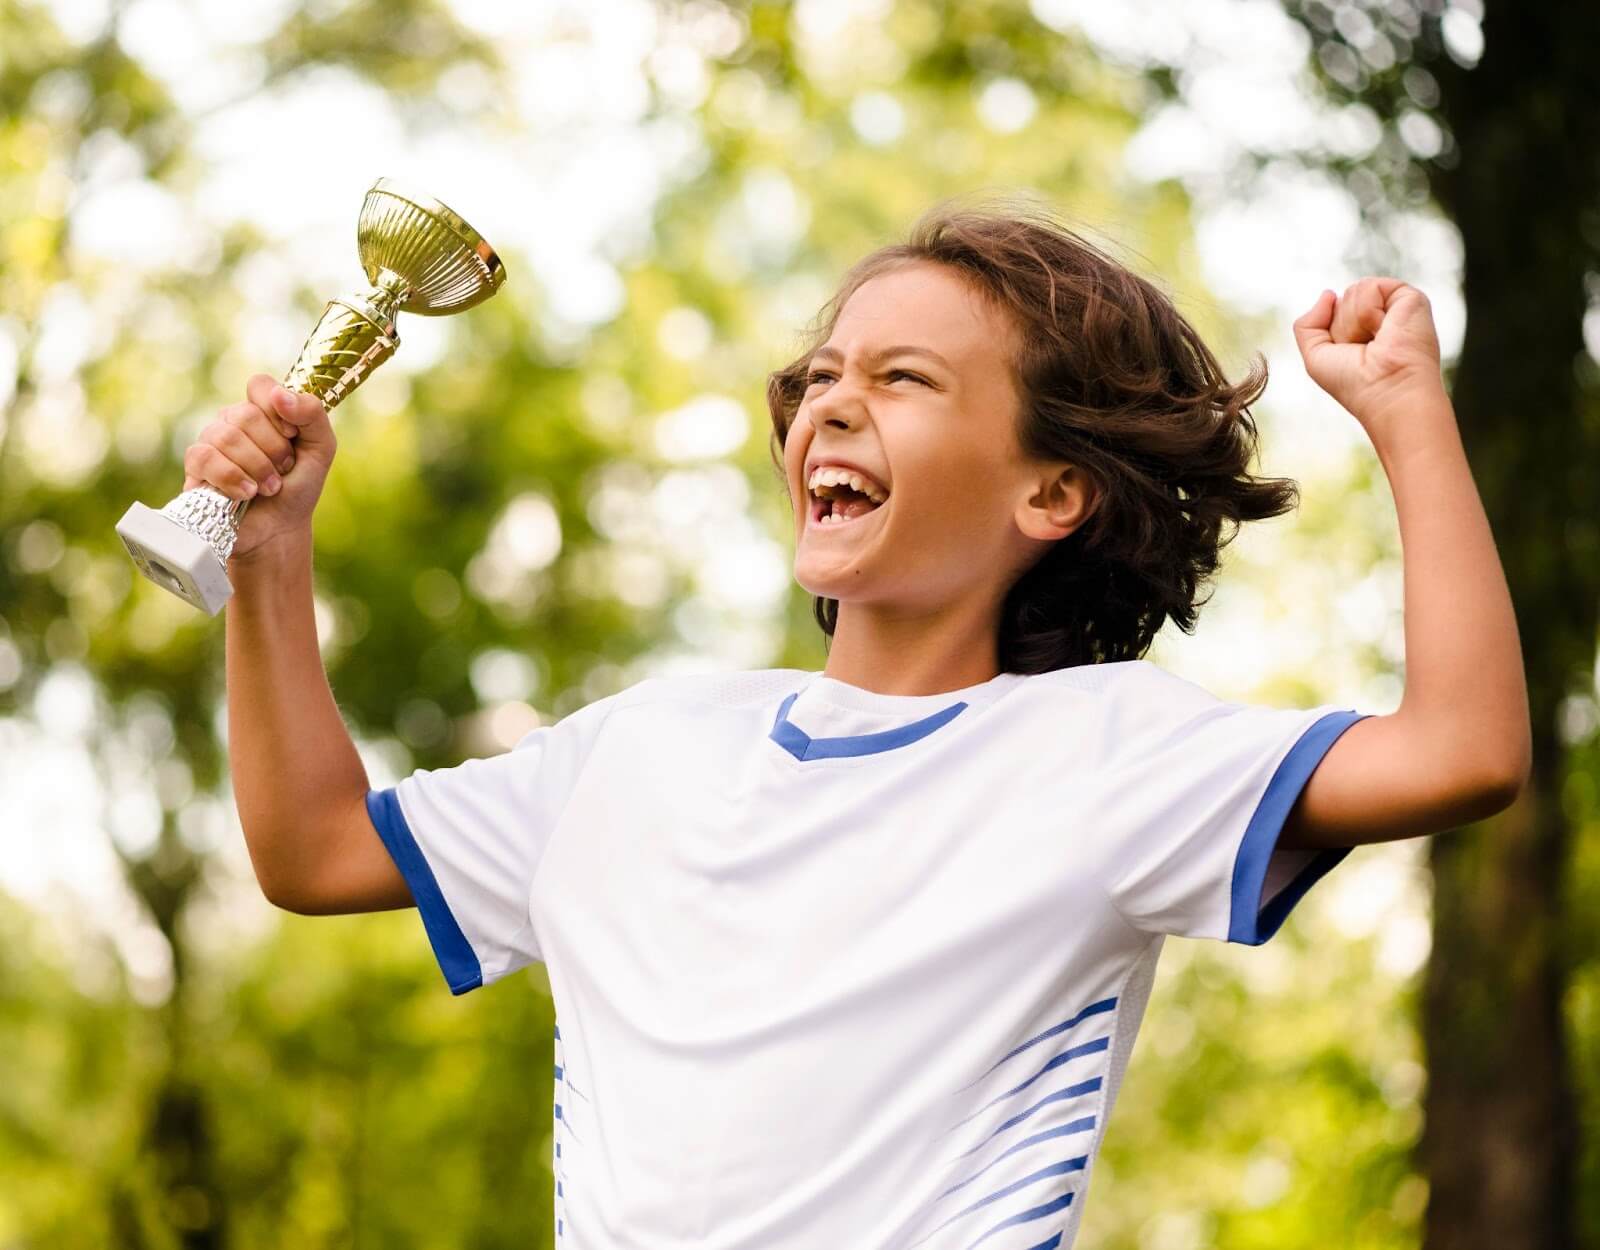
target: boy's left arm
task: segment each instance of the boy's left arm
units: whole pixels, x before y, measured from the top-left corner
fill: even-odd
[[[1440,373],[1439,349],[1428,300],[1419,290],[1391,277],[1362,278],[1337,299],[1327,290],[1293,328],[1309,375],[1363,424],[1387,474],[1396,503],[1404,564],[1405,690],[1397,711],[1357,721],[1339,736],[1310,776],[1283,826],[1279,847],[1339,847],[1433,834],[1484,818],[1509,806],[1528,780],[1531,767],[1531,726],[1520,644],[1510,593]]]

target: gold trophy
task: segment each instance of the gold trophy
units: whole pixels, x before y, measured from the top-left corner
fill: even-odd
[[[474,229],[439,201],[411,192],[391,179],[381,177],[366,194],[357,229],[358,252],[371,289],[330,300],[282,384],[289,390],[316,396],[330,411],[395,351],[399,341],[394,322],[397,310],[433,316],[460,312],[489,298],[504,282],[504,268],[499,257]],[[151,580],[214,617],[233,593],[225,570],[250,500],[235,501],[206,484],[181,493],[158,511],[135,501],[115,527],[139,569]]]

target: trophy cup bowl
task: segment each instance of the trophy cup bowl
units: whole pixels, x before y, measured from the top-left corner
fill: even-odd
[[[400,311],[435,317],[463,311],[491,297],[504,281],[504,266],[496,253],[473,228],[441,202],[409,190],[392,178],[379,178],[367,192],[358,221],[356,244],[370,289],[330,300],[283,381],[286,390],[315,395],[330,411],[396,350],[395,314]],[[158,511],[135,501],[115,526],[137,567],[147,578],[214,617],[233,593],[225,569],[250,500],[235,501],[205,483],[180,494]]]

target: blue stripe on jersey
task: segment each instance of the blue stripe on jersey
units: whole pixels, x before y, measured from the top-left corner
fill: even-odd
[[[910,1245],[917,1250],[942,1234],[954,1246],[956,1236],[973,1248],[1003,1230],[1043,1219],[1071,1205],[1090,1164],[1104,1091],[1104,1076],[1093,1069],[1103,1066],[1110,1050],[1111,1035],[1073,1042],[1063,1034],[1114,1012],[1119,998],[1114,995],[1091,1003],[1013,1047],[962,1092],[994,1076],[1007,1063],[1049,1039],[1059,1039],[1054,1055],[1031,1058],[1026,1070],[1008,1075],[1004,1091],[987,1097],[983,1105],[951,1126],[950,1132],[989,1119],[990,1113],[1010,1102],[1012,1109],[1000,1124],[991,1127],[976,1144],[946,1162],[951,1166],[967,1165],[968,1171],[952,1184],[948,1172],[940,1181],[948,1185],[932,1200],[926,1218],[938,1221]],[[1049,1073],[1060,1075],[1071,1060],[1094,1060],[1088,1071],[1079,1073],[1076,1081],[1039,1096],[1038,1084]],[[1033,1250],[1051,1250],[1062,1243],[1064,1227],[1045,1240],[1037,1229],[1019,1231]],[[1033,1204],[993,1223],[969,1243],[979,1221],[994,1221],[1017,1200]],[[1014,1166],[1001,1166],[1025,1150],[1028,1172],[1019,1180],[1004,1179],[1016,1175]],[[1031,1105],[1016,1111],[1017,1096],[1031,1090]],[[1058,1188],[1066,1191],[1042,1202],[1039,1190]],[[1063,1112],[1072,1117],[1064,1123],[1050,1123]],[[1082,1153],[1061,1157],[1075,1144]],[[935,1208],[955,1208],[940,1215],[933,1215]],[[1006,1238],[1008,1247],[1023,1244]]]
[[[947,723],[968,706],[966,702],[957,702],[923,719],[889,730],[861,735],[813,738],[787,720],[787,713],[798,695],[798,690],[784,698],[768,736],[800,760],[862,755],[876,753],[907,745],[928,735]]]
[[[1072,1202],[1074,1195],[1071,1191],[1051,1201],[1018,1213],[995,1225],[969,1244],[966,1250],[971,1250],[991,1236],[1008,1228],[1052,1214],[1067,1207]]]
[[[375,828],[409,886],[437,960],[452,993],[459,995],[482,985],[481,965],[445,900],[431,868],[408,826],[393,787],[368,791],[365,797],[367,810]]]
[[[1276,769],[1246,829],[1234,864],[1228,941],[1259,946],[1276,932],[1296,903],[1310,887],[1348,855],[1352,847],[1323,848],[1265,907],[1261,907],[1261,893],[1269,862],[1289,812],[1320,760],[1336,739],[1353,724],[1369,715],[1341,709],[1318,718],[1298,739]]]
[[[1109,1035],[1067,1048],[1056,1054],[1031,1076],[1009,1089],[997,1095],[984,1105],[957,1123],[964,1123],[975,1118],[1000,1102],[1021,1092],[1048,1073],[1073,1059],[1108,1050],[1109,1044]]]
[[[1002,1064],[1029,1048],[1074,1027],[1090,1016],[1112,1010],[1117,1002],[1116,995],[1090,1004],[1071,1017],[1046,1029],[1033,1037],[1019,1044],[998,1060],[981,1076],[962,1088],[968,1088],[993,1072]]]
[[[1009,1130],[1051,1104],[1075,1098],[1098,1091],[1102,1084],[1102,1077],[1096,1076],[1058,1090],[1041,1099],[1026,1110],[1007,1119],[976,1146],[958,1156],[963,1158],[975,1153],[1001,1133]]]
[[[942,1230],[955,1221],[972,1214],[989,1204],[998,1201],[1042,1180],[1084,1168],[1087,1161],[1086,1155],[1075,1158],[1060,1160],[1006,1185],[952,1214],[930,1232],[929,1236]]]
[[[564,1112],[574,1104],[564,1101],[568,1093],[584,1098],[569,1079],[570,1067],[566,1058],[558,1024],[553,1024],[553,1061],[554,1075],[552,1117],[553,1157],[551,1161],[551,1170],[556,1182],[554,1200],[558,1244],[565,1244],[564,1227],[569,1215],[565,1188],[568,1178],[563,1155],[563,1138],[570,1138],[574,1143],[579,1139],[571,1132],[570,1120]]]
[[[1053,1138],[1092,1130],[1095,1124],[1095,1117],[1091,1115],[1072,1120],[1065,1124],[1034,1134],[1011,1146],[966,1179],[950,1187],[937,1196],[935,1202],[975,1181],[991,1167],[1020,1150]]]

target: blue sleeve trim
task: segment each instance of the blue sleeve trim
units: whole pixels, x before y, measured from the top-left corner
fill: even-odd
[[[1260,946],[1278,930],[1294,906],[1315,883],[1348,855],[1353,847],[1324,848],[1265,906],[1261,907],[1261,894],[1270,860],[1285,821],[1304,786],[1331,745],[1349,726],[1370,715],[1342,709],[1320,717],[1301,735],[1278,766],[1247,827],[1236,858],[1232,880],[1230,924],[1227,941]]]
[[[483,985],[480,962],[446,902],[431,868],[408,826],[394,788],[367,791],[366,807],[375,828],[409,886],[437,960],[452,994],[459,995]]]

